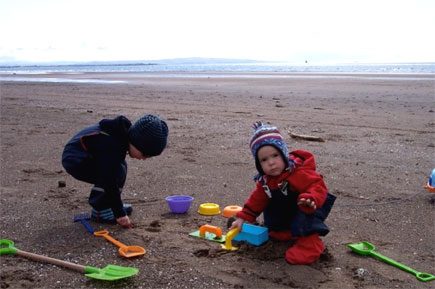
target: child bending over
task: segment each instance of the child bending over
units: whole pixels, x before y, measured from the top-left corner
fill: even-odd
[[[88,201],[92,208],[91,218],[97,222],[110,223],[117,223],[126,228],[131,228],[131,223],[128,216],[132,210],[132,205],[122,203],[121,194],[127,175],[127,164],[125,160],[127,153],[134,159],[144,160],[161,154],[167,145],[168,129],[166,122],[156,116],[148,114],[138,119],[134,125],[125,116],[119,116],[113,119],[103,119],[98,123],[83,129],[66,144],[62,156],[62,164],[68,173],[77,179],[94,185],[91,191]]]

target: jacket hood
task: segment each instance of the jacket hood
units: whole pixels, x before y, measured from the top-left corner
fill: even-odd
[[[100,128],[101,130],[114,137],[121,140],[124,139],[127,143],[128,139],[128,131],[131,126],[131,122],[124,116],[120,115],[112,119],[104,119],[99,122]]]
[[[316,170],[316,164],[314,156],[312,153],[304,150],[295,150],[290,153],[290,159],[294,161],[297,168],[298,167],[302,170]],[[303,166],[299,165],[303,164]]]

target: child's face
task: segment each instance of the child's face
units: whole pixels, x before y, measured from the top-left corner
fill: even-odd
[[[258,150],[257,155],[259,161],[262,169],[266,175],[275,176],[279,176],[284,170],[286,166],[282,157],[279,151],[275,147],[268,145],[262,147]]]
[[[135,159],[144,160],[148,158],[149,157],[144,156],[136,147],[131,144],[129,146],[129,150],[128,152],[130,156],[131,157]]]

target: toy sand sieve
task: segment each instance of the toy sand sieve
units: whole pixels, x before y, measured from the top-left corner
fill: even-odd
[[[166,200],[170,209],[172,213],[183,214],[181,213],[186,213],[189,209],[191,204],[194,199],[193,197],[185,195],[173,195],[175,196],[170,196],[166,198]]]
[[[220,214],[220,209],[218,204],[212,203],[204,203],[200,205],[198,212],[199,213],[203,215],[215,215]]]

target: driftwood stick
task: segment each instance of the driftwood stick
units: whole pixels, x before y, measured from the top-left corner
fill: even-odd
[[[297,134],[293,133],[290,131],[288,131],[288,133],[292,138],[299,139],[307,140],[309,141],[324,142],[324,139],[320,137],[307,135]]]

